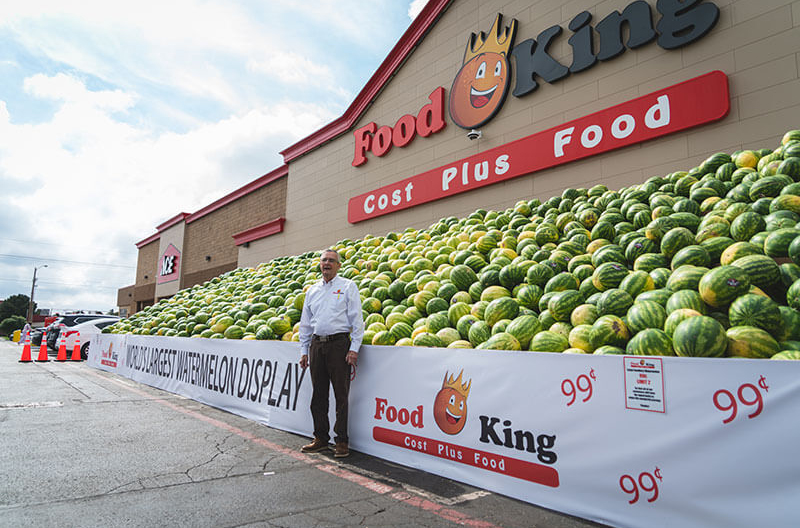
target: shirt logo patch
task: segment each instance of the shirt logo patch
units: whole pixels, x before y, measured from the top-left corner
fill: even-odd
[[[345,293],[340,289],[336,290],[338,291],[331,292],[337,296],[337,300],[339,300],[341,295],[341,294]]]

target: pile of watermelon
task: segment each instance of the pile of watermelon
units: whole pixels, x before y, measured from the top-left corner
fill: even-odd
[[[614,191],[602,185],[566,190],[542,203],[538,199],[523,201],[504,211],[477,210],[465,218],[446,217],[425,229],[341,241],[333,246],[342,256],[341,275],[357,282],[361,293],[365,328],[364,344],[580,353],[800,359],[800,129],[787,132],[778,148],[713,154],[698,167],[648,179],[642,184]],[[205,338],[296,340],[306,290],[321,278],[318,267],[319,251],[279,258],[252,268],[240,268],[185,290],[105,329],[109,332]]]

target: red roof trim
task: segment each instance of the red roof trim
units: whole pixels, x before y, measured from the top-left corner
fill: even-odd
[[[258,178],[210,204],[191,214],[186,219],[186,223],[188,224],[201,218],[235,201],[260,188],[280,178],[288,175],[288,165],[283,165]]]
[[[239,246],[249,242],[257,240],[282,232],[285,221],[285,217],[279,217],[261,225],[254,227],[233,235],[235,245]]]
[[[280,152],[286,164],[291,161],[345,132],[360,118],[375,98],[407,58],[452,0],[429,0],[425,6],[390,52],[385,59],[342,116],[324,126],[315,132]]]
[[[135,244],[137,248],[141,248],[146,245],[152,242],[160,239],[160,233],[155,233],[149,237],[144,239],[140,241]]]
[[[174,225],[182,221],[191,214],[190,213],[182,212],[169,219],[156,227],[157,232],[161,232]]]

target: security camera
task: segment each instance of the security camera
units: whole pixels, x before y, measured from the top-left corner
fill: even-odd
[[[471,140],[480,139],[482,136],[482,132],[479,130],[472,129],[467,133],[467,137]]]

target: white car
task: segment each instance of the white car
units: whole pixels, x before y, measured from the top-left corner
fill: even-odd
[[[120,320],[117,316],[113,318],[100,318],[89,320],[63,329],[66,343],[67,356],[70,357],[75,345],[76,339],[80,338],[80,351],[82,359],[86,359],[88,354],[89,342],[93,335],[101,333],[102,329]],[[60,347],[61,341],[60,336],[56,346],[56,350]]]

